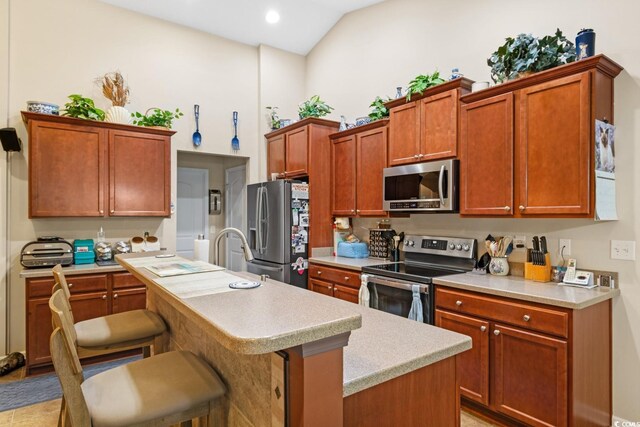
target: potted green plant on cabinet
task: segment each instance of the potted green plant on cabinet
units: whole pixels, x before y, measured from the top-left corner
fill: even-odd
[[[90,98],[86,98],[78,94],[73,94],[68,96],[70,102],[66,103],[63,112],[63,116],[65,116],[89,120],[103,121],[105,118],[105,112],[95,106],[94,101]]]
[[[508,37],[505,44],[501,46],[486,60],[491,69],[491,76],[494,82],[500,83],[540,71],[546,70],[554,67],[576,61],[576,54],[574,44],[563,36],[562,31],[558,29],[555,34],[537,38],[530,34],[520,34],[514,38]]]
[[[178,119],[184,115],[177,107],[175,111],[163,110],[159,108],[150,108],[144,115],[138,112],[132,113],[133,121],[134,125],[150,127],[155,127],[171,129],[173,120]],[[151,115],[148,113],[152,111]]]
[[[308,117],[315,117],[317,118],[325,116],[331,112],[334,108],[330,106],[320,99],[319,95],[314,95],[308,100],[300,104],[299,109],[299,118],[304,119]]]

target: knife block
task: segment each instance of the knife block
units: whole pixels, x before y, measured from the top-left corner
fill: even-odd
[[[531,262],[525,262],[524,269],[524,275],[525,279],[532,280],[538,282],[551,282],[551,264],[550,255],[548,252],[545,256],[545,265],[535,265]]]

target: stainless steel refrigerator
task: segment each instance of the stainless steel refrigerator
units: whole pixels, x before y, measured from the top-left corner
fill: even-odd
[[[248,240],[255,260],[246,265],[249,272],[257,274],[268,274],[270,278],[301,287],[307,288],[309,213],[309,186],[301,181],[278,180],[249,185],[247,189]]]

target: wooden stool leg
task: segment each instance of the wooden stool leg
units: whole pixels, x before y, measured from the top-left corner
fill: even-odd
[[[64,422],[65,418],[66,404],[64,396],[64,394],[61,400],[60,412],[59,414],[57,427],[64,427],[65,423]]]
[[[224,401],[224,396],[209,403],[209,413],[207,417],[207,422],[206,427],[214,427],[225,426],[226,414],[226,407]]]

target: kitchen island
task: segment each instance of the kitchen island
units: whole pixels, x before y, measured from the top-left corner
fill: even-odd
[[[375,420],[375,425],[459,425],[459,410],[455,356],[471,347],[469,337],[341,301],[271,280],[262,283],[260,287],[248,290],[233,290],[228,287],[229,282],[258,279],[252,274],[217,271],[161,278],[147,270],[145,266],[167,262],[148,254],[118,255],[117,260],[148,287],[148,307],[161,315],[168,324],[169,338],[161,347],[189,350],[204,358],[222,377],[228,388],[226,406],[226,425],[243,426],[265,426],[284,425],[287,417],[291,426],[336,426],[367,425],[367,420]],[[169,259],[175,262],[183,259],[176,257]]]

